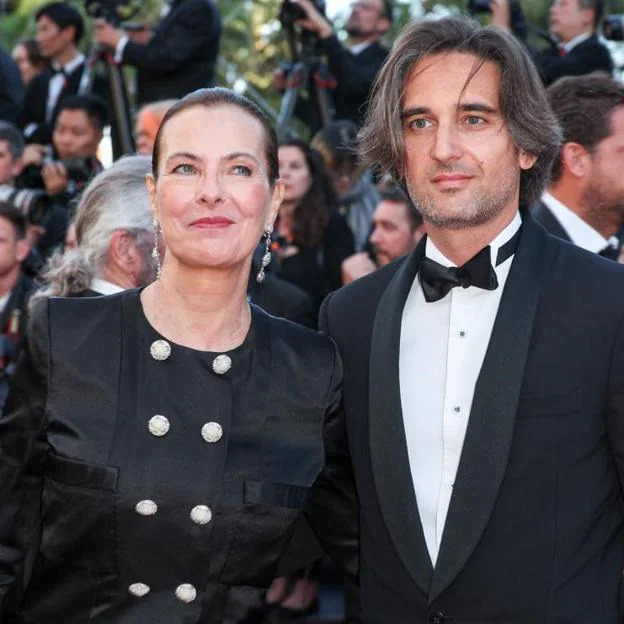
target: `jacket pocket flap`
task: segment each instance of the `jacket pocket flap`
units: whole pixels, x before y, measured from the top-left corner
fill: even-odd
[[[245,480],[244,499],[245,504],[265,504],[297,509],[303,508],[306,504],[310,488],[308,487],[253,480]]]
[[[69,485],[85,487],[104,490],[115,491],[117,487],[118,477],[118,469],[113,467],[92,465],[60,456],[54,453],[49,453],[46,461],[45,474],[50,479]]]

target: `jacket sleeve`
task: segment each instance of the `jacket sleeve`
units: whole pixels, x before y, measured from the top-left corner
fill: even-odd
[[[623,313],[613,347],[608,392],[607,421],[608,433],[622,490],[624,491],[624,315]]]
[[[35,539],[39,525],[43,470],[48,448],[45,433],[45,411],[48,382],[49,357],[48,316],[48,301],[38,304],[32,315],[25,345],[19,360],[5,409],[0,422],[0,621],[18,598],[23,586],[26,556],[36,546]]]
[[[144,45],[129,40],[123,51],[123,63],[137,67],[138,69],[157,72],[163,74],[181,69],[215,38],[219,36],[220,31],[219,18],[207,2],[182,11],[176,18],[166,36],[162,37],[155,36],[150,42]]]

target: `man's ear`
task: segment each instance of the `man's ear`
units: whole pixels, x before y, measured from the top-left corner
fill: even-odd
[[[108,261],[117,266],[127,273],[132,270],[135,260],[133,251],[132,238],[125,230],[118,230],[113,233],[109,242],[108,251]]]
[[[17,156],[19,157],[14,158],[11,170],[13,177],[15,177],[19,176],[22,171],[24,167],[23,159],[21,156]]]
[[[580,144],[573,142],[566,142],[561,149],[561,159],[564,171],[567,171],[576,178],[583,178],[589,175],[591,170],[591,156],[587,150]]]
[[[522,170],[528,170],[532,168],[535,164],[538,157],[523,150],[521,150],[519,154],[519,165]]]
[[[30,253],[31,249],[31,245],[29,239],[25,237],[17,241],[16,250],[16,255],[17,259],[20,263],[24,262]]]

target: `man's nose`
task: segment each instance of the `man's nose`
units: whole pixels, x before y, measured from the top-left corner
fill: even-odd
[[[446,124],[439,124],[433,141],[431,153],[433,158],[441,162],[446,162],[450,160],[457,159],[461,156],[463,149],[461,145],[458,128],[453,122]]]

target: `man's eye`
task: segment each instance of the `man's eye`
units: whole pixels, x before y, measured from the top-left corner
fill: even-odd
[[[185,175],[191,174],[195,172],[195,168],[193,165],[185,163],[186,164],[181,164],[176,166],[172,171],[174,173],[179,173]]]
[[[232,168],[232,172],[236,174],[237,175],[247,176],[251,175],[251,169],[248,167],[244,165],[237,165]]]
[[[468,116],[466,119],[466,123],[473,126],[482,125],[485,123],[485,120],[480,117],[472,115],[473,116]]]
[[[414,128],[415,129],[423,129],[429,126],[431,124],[428,120],[421,118],[413,120],[410,123],[410,127]]]

